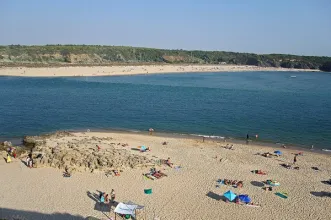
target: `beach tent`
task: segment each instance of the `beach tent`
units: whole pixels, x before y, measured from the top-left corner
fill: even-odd
[[[233,201],[235,199],[237,195],[230,190],[226,192],[222,195],[230,201]]]
[[[115,220],[116,218],[116,214],[127,215],[129,215],[135,218],[136,218],[136,210],[140,210],[144,208],[145,207],[134,203],[130,201],[126,203],[122,203],[122,202],[117,205],[114,211],[115,213]]]
[[[251,198],[247,195],[240,195],[238,196],[240,200],[241,201],[245,203],[247,203],[251,202]]]
[[[278,155],[282,155],[282,152],[278,150],[273,152]]]

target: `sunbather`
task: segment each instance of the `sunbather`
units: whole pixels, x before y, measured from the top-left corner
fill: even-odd
[[[271,186],[269,187],[263,187],[264,190],[268,191],[272,191],[273,189]]]
[[[267,173],[261,170],[255,170],[251,172],[254,172],[252,173],[263,175],[267,175]]]
[[[262,156],[267,157],[271,157],[273,155],[268,152],[267,153],[263,153]]]
[[[240,181],[236,184],[238,188],[242,188],[243,186],[243,181]]]
[[[140,152],[143,152],[150,151],[152,150],[148,147],[144,148],[140,148]]]
[[[172,168],[173,167],[173,163],[170,162],[170,156],[165,162],[168,166]]]

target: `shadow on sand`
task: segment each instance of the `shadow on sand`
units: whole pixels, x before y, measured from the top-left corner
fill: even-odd
[[[95,203],[94,210],[101,211],[107,218],[108,216],[107,214],[111,212],[111,211],[115,209],[115,208],[118,204],[118,202],[114,201],[107,204],[103,203],[100,202],[99,197],[99,196],[102,192],[98,190],[97,189],[97,193],[92,193],[89,191],[87,191],[87,196],[92,199]]]
[[[217,194],[213,192],[209,191],[206,195],[207,196],[218,201],[222,201],[220,200],[224,201],[227,199],[222,195]]]
[[[324,192],[326,191],[316,192],[313,191],[309,193],[311,193],[311,194],[317,197],[331,197],[331,192]]]
[[[0,208],[0,219],[12,220],[16,219],[23,220],[46,220],[44,219],[51,220],[80,220],[89,219],[78,215],[72,215],[68,213],[56,213],[48,214],[30,211],[26,211],[13,209],[4,208]]]
[[[254,186],[259,187],[263,187],[264,185],[264,183],[256,181],[251,181],[250,183]]]
[[[331,181],[321,181],[321,183],[323,183],[327,185],[331,185]]]

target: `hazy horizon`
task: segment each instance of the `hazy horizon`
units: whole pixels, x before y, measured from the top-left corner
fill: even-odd
[[[0,39],[0,45],[34,45],[59,44],[121,46],[126,46],[165,49],[172,49],[238,52],[262,54],[286,54],[310,56],[331,56],[331,12],[331,1],[326,0],[306,1],[293,0],[289,1],[282,0],[275,2],[268,2],[260,0],[253,0],[249,2],[241,0],[230,1],[226,0],[191,1],[185,0],[178,2],[171,0],[166,2],[144,1],[144,4],[135,2],[95,1],[68,1],[60,0],[55,2],[34,0],[28,1],[5,0],[0,2],[0,24],[3,30]]]

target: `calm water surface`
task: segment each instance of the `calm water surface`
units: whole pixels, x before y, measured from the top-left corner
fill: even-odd
[[[315,148],[331,148],[331,74],[323,73],[297,72],[226,72],[219,73],[172,74],[154,75],[101,77],[31,78],[7,77],[0,77],[0,137],[15,137],[66,129],[121,129],[144,130],[152,127],[157,131],[192,134],[200,134],[244,138],[248,132],[252,136],[258,133],[261,140],[293,144],[309,147],[314,144]],[[290,77],[296,74],[296,78]]]

